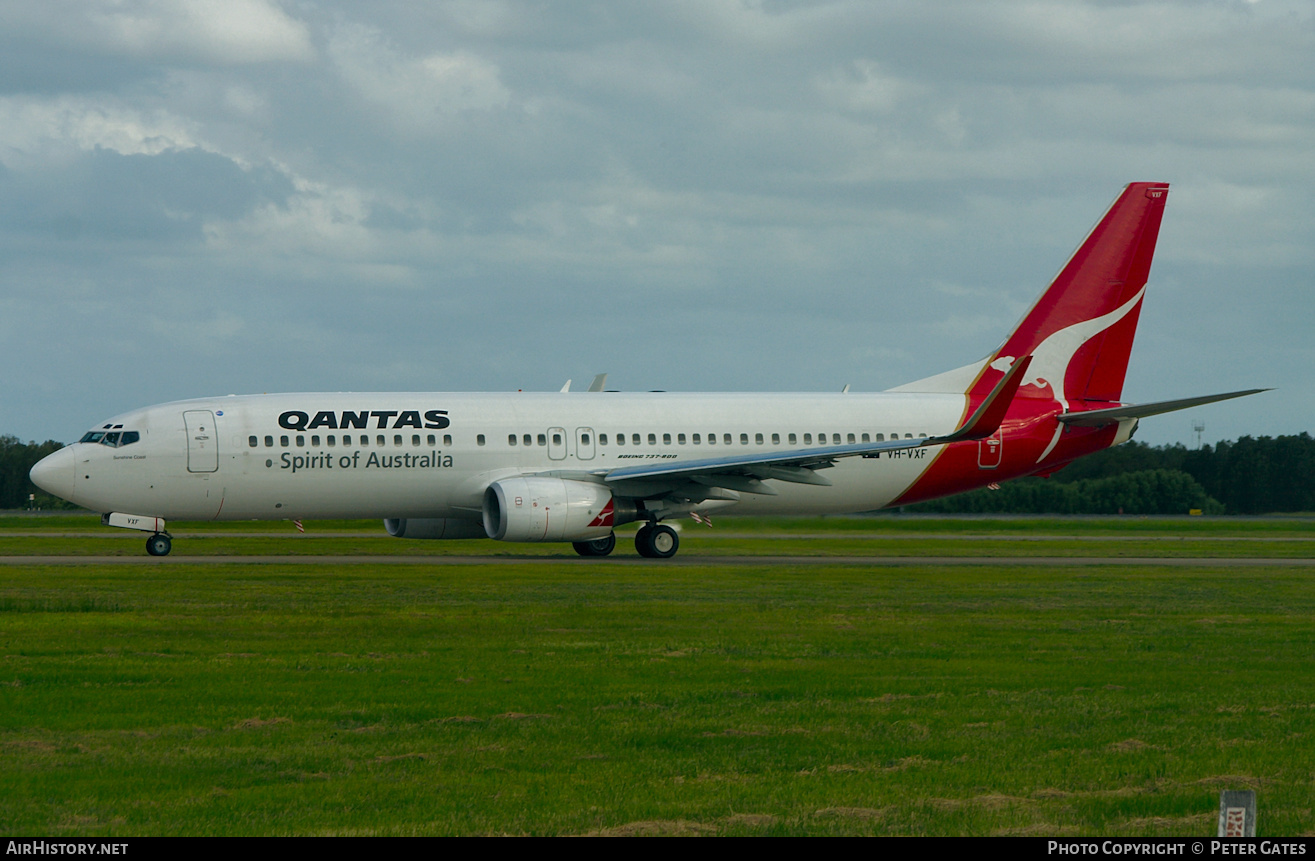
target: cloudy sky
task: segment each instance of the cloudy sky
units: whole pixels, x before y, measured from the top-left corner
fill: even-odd
[[[1191,420],[1206,422],[1205,440],[1315,430],[1315,7],[1310,0],[811,2],[728,0],[610,3],[479,0],[350,3],[307,0],[7,0],[0,2],[0,337],[8,362],[0,381],[0,433],[69,441],[102,417],[150,403],[219,393],[310,390],[553,390],[605,371],[621,390],[879,390],[973,361],[994,348],[1126,182],[1157,179],[1173,185],[1124,397],[1148,401],[1266,385],[1280,391],[1142,422],[1139,440],[1192,442]]]

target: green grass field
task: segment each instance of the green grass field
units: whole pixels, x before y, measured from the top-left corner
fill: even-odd
[[[179,526],[175,553],[233,553],[232,563],[43,565],[41,554],[143,554],[138,535],[119,539],[87,518],[0,518],[0,555],[33,555],[30,563],[0,566],[0,831],[28,835],[235,834],[466,834],[513,833],[1213,835],[1221,788],[1257,789],[1259,835],[1315,832],[1315,596],[1306,567],[1230,567],[1209,559],[1188,567],[1000,565],[990,555],[1027,555],[1027,547],[1081,544],[1083,555],[1123,553],[1125,545],[1173,545],[1180,555],[1311,556],[1309,521],[1131,521],[1125,533],[1106,521],[835,519],[758,524],[722,521],[708,536],[686,526],[683,565],[576,559],[567,547],[527,548],[559,559],[439,565],[242,564],[246,553],[478,553],[525,549],[483,542],[407,542],[386,538],[376,524],[310,524],[304,537],[284,525]],[[902,555],[917,546],[937,555],[982,555],[980,566],[866,566],[842,555]],[[718,564],[712,553],[837,555],[805,564]]]

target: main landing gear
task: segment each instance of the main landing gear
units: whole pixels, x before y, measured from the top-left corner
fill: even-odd
[[[149,555],[154,556],[167,556],[171,550],[171,539],[167,534],[161,533],[156,533],[147,538],[146,545],[146,549]]]
[[[616,538],[615,533],[610,533],[604,538],[591,541],[573,542],[573,548],[581,557],[604,557],[612,553],[616,544]]]
[[[665,559],[675,555],[679,546],[679,538],[675,530],[669,526],[658,523],[650,523],[641,527],[636,534],[635,539],[636,550],[642,557]]]
[[[638,553],[645,558],[665,559],[675,555],[679,546],[679,538],[677,533],[672,527],[658,523],[650,523],[640,527],[635,536],[635,546]],[[573,542],[573,548],[581,557],[604,557],[612,553],[616,545],[615,532],[603,538],[591,541]]]

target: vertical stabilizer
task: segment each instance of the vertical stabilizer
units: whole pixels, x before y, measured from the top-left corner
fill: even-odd
[[[987,394],[1016,358],[1032,354],[1033,360],[1018,396],[1052,398],[1066,404],[1075,400],[1119,401],[1169,184],[1143,182],[1128,184],[973,383],[970,393],[979,397]]]

